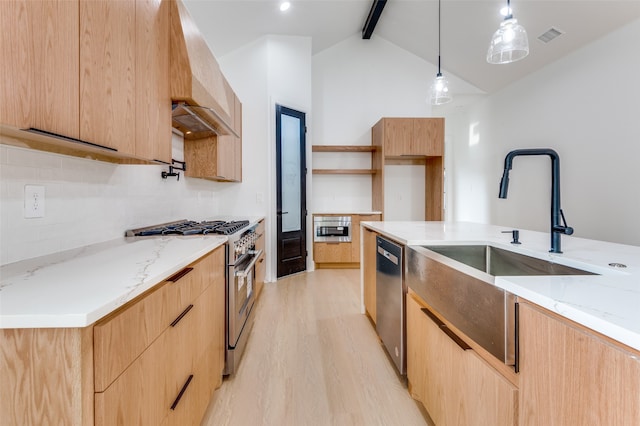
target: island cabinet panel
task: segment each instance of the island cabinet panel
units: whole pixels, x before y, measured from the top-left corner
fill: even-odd
[[[532,304],[520,302],[520,383],[521,425],[547,425],[551,426],[570,425],[640,425],[640,353],[599,335],[594,332]]]
[[[505,425],[513,426],[517,424],[518,389],[485,361],[459,337],[457,342],[444,329],[431,318],[436,316],[425,313],[426,305],[411,293],[407,298],[407,375],[412,396],[423,404],[435,424],[443,426],[452,425]]]
[[[0,70],[0,123],[22,129],[31,127],[75,138],[79,138],[79,5],[77,1],[59,0],[42,1],[24,0],[2,1],[0,9],[0,26],[2,33],[0,40],[0,50],[3,60]]]
[[[362,260],[364,303],[366,312],[375,324],[376,322],[376,241],[377,233],[367,228],[363,228],[362,233]]]

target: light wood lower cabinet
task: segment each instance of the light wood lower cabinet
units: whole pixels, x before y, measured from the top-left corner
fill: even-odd
[[[259,236],[255,244],[255,250],[263,250],[262,254],[258,260],[255,265],[255,275],[256,293],[259,298],[260,294],[264,285],[266,273],[266,261],[265,240],[266,236],[265,231],[265,224],[264,220],[260,220],[256,229],[256,232]]]
[[[366,312],[370,316],[374,323],[376,323],[376,238],[379,234],[367,228],[363,228],[362,240],[363,250],[362,260],[364,304]]]
[[[330,268],[351,268],[358,269],[360,266],[360,223],[364,221],[377,221],[381,220],[381,214],[319,214],[319,216],[351,216],[351,242],[314,242],[313,249],[314,247],[313,257],[317,269]]]
[[[116,425],[133,424],[166,425],[198,425],[215,389],[221,385],[224,366],[225,288],[225,250],[223,245],[90,327],[66,329],[0,329],[0,419],[3,426],[47,424],[82,425]]]
[[[423,404],[433,421],[439,426],[456,425],[508,425],[513,426],[517,424],[518,389],[485,361],[461,339],[457,342],[423,310],[426,306],[422,301],[416,300],[416,295],[407,295],[407,375],[412,396]]]
[[[529,303],[520,303],[520,387],[521,425],[546,425],[550,426],[573,425],[640,425],[640,353],[632,350],[598,335],[594,332]]]

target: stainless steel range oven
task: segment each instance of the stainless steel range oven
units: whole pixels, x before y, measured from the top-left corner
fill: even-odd
[[[244,229],[240,232],[228,236],[229,240],[227,244],[227,311],[226,354],[224,375],[234,374],[246,345],[249,333],[253,325],[254,313],[253,309],[255,300],[254,286],[255,276],[255,265],[263,250],[255,250],[255,243],[259,236],[256,232],[257,224]]]
[[[226,349],[224,374],[229,375],[235,372],[247,342],[249,334],[253,325],[255,295],[254,291],[255,271],[255,265],[263,250],[255,250],[255,243],[260,235],[256,234],[257,224],[250,225],[249,220],[233,221],[209,221],[199,222],[182,220],[169,223],[126,231],[125,236],[193,235],[212,234],[222,234],[227,236],[228,240],[226,244],[226,326],[225,341]]]

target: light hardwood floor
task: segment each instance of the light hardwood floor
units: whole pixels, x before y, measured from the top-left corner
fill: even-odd
[[[397,425],[407,426],[427,424],[416,402],[410,397],[405,384],[396,373],[367,317],[360,313],[359,270],[318,270],[289,277],[265,285],[257,307],[255,324],[238,371],[216,391],[202,424],[206,426],[230,425],[237,426],[272,425]]]

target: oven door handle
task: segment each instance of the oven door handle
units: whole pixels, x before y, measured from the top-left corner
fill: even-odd
[[[254,255],[248,266],[243,270],[241,271],[236,271],[234,275],[237,277],[247,277],[251,271],[254,267],[255,264],[261,255],[263,251],[261,248],[260,250],[254,251],[251,253],[254,254]]]

